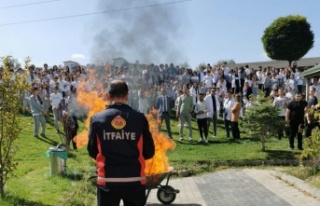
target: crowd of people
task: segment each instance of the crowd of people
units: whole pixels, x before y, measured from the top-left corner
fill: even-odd
[[[47,114],[52,113],[53,117],[54,126],[58,135],[64,135],[64,139],[67,149],[71,148],[70,143],[75,151],[77,149],[76,144],[71,140],[76,136],[79,127],[78,120],[81,115],[77,115],[79,109],[76,103],[76,92],[80,81],[85,80],[87,75],[84,69],[80,67],[71,69],[67,67],[65,68],[59,68],[56,66],[49,68],[47,64],[44,64],[43,68],[36,67],[32,64],[27,71],[21,69],[16,72],[27,72],[27,80],[31,87],[30,91],[25,93],[22,100],[23,106],[22,113],[26,114],[30,111],[34,119],[34,126],[33,135],[36,139],[41,137],[46,138],[46,121],[50,116]],[[40,127],[41,127],[40,137],[39,135]]]
[[[173,138],[172,131],[170,127],[171,112],[175,111],[180,124],[178,141],[184,140],[184,127],[188,128],[188,135],[189,141],[193,141],[192,121],[196,120],[199,131],[199,142],[208,143],[209,134],[212,130],[212,137],[225,136],[217,133],[217,126],[219,117],[223,119],[226,137],[237,141],[241,139],[238,123],[239,119],[251,105],[253,99],[260,91],[264,92],[266,97],[271,97],[274,106],[279,108],[279,118],[288,123],[287,125],[296,127],[304,122],[298,122],[293,126],[292,116],[302,113],[294,112],[295,107],[289,108],[290,102],[296,101],[295,96],[305,94],[306,89],[310,90],[310,97],[307,105],[303,108],[303,115],[307,114],[304,110],[317,103],[317,99],[320,95],[320,85],[315,77],[310,88],[306,88],[306,81],[297,68],[278,68],[268,67],[255,70],[246,65],[242,67],[229,68],[226,62],[221,65],[212,66],[209,64],[201,66],[196,72],[189,68],[181,67],[171,64],[149,65],[141,64],[135,68],[115,67],[93,68],[96,72],[98,78],[108,87],[108,82],[117,79],[123,79],[129,85],[129,96],[128,103],[133,109],[146,114],[153,108],[157,109],[161,122],[165,121],[165,127],[169,137]],[[43,68],[29,67],[28,74],[28,79],[33,89],[24,96],[24,109],[30,107],[35,122],[34,131],[34,136],[39,137],[39,127],[42,127],[40,135],[45,136],[45,125],[43,115],[52,111],[57,133],[61,133],[58,122],[62,121],[66,125],[77,121],[75,110],[79,110],[75,102],[78,84],[82,81],[86,81],[91,84],[85,68],[80,67],[71,69],[67,67],[59,68],[54,65],[51,69],[45,63]],[[290,133],[288,129],[283,128],[279,133],[278,138],[280,139],[284,136],[283,131],[290,140],[290,149],[294,148],[292,141],[295,131]],[[76,133],[66,131],[67,127],[64,126],[65,133],[73,134],[67,138],[68,145]],[[309,135],[315,124],[307,122],[307,135]],[[302,149],[300,142],[297,148]],[[298,135],[299,143],[301,137]],[[77,128],[79,126],[71,126]]]
[[[198,72],[187,68],[170,65],[144,65],[136,77],[138,84],[131,82],[132,89],[129,103],[132,107],[145,114],[152,108],[158,109],[161,122],[165,119],[165,126],[169,137],[172,138],[172,134],[170,126],[170,113],[167,113],[169,108],[173,108],[180,123],[179,136],[180,141],[184,140],[184,127],[188,128],[188,135],[189,141],[193,141],[193,134],[191,123],[196,118],[200,137],[198,141],[208,144],[208,137],[212,130],[213,138],[225,135],[217,133],[217,129],[218,117],[223,119],[226,137],[236,141],[241,139],[238,123],[240,118],[252,104],[254,98],[260,91],[264,92],[265,96],[270,98],[270,104],[279,109],[278,117],[287,125],[278,131],[278,138],[281,139],[285,135],[289,140],[289,149],[294,150],[294,144],[293,140],[297,137],[298,141],[298,149],[302,150],[302,130],[299,128],[306,123],[306,135],[311,135],[311,130],[318,124],[308,121],[304,121],[308,115],[307,111],[311,107],[315,106],[320,95],[320,90],[318,82],[318,78],[313,78],[310,89],[306,87],[306,79],[301,75],[301,71],[296,68],[278,68],[268,67],[255,70],[246,65],[242,67],[229,68],[225,62],[223,65],[213,66],[209,64],[200,68]],[[301,99],[305,94],[307,89],[311,91],[308,103]]]

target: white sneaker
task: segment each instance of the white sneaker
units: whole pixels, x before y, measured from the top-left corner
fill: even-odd
[[[205,144],[208,144],[208,139],[206,139],[204,140]]]
[[[190,141],[194,140],[190,137],[189,140]]]
[[[211,137],[215,138],[218,136],[214,135]]]
[[[182,141],[183,139],[183,137],[181,137],[180,136],[179,141]]]
[[[199,143],[203,142],[203,139],[201,137],[198,141]]]

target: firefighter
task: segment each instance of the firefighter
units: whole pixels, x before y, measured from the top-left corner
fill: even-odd
[[[95,159],[97,167],[97,198],[98,206],[106,205],[111,206],[118,206],[121,199],[125,206],[141,206],[145,205],[146,199],[145,190],[146,178],[144,174],[145,160],[153,157],[155,150],[154,144],[147,120],[143,114],[136,111],[127,105],[128,97],[128,86],[123,80],[114,80],[111,84],[107,94],[107,98],[110,102],[109,106],[103,111],[93,116],[90,121],[89,134],[89,140],[87,148],[90,156]]]

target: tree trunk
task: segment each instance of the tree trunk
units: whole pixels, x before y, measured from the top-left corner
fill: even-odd
[[[260,132],[260,136],[261,146],[261,151],[264,152],[265,152],[265,134],[262,132]]]
[[[289,68],[293,68],[291,67],[292,63],[292,60],[288,60],[289,64]]]
[[[4,187],[4,185],[3,172],[1,168],[0,170],[0,196],[2,200],[5,196]]]
[[[1,199],[3,199],[5,195],[4,186],[5,188],[4,175],[4,168],[5,166],[3,165],[4,159],[4,153],[6,153],[2,150],[4,138],[4,116],[3,111],[1,108],[0,115],[0,137],[1,135],[0,143],[0,166],[1,164],[0,173],[0,195]],[[4,96],[2,93],[1,96],[2,100],[4,97]],[[2,104],[1,106],[3,106]]]

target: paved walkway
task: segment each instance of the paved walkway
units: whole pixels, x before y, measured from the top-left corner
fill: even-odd
[[[172,179],[169,181],[169,185],[180,191],[175,200],[171,205],[198,206],[254,206],[261,205],[265,206],[269,205],[276,206],[285,206],[289,205],[298,206],[320,206],[320,190],[309,185],[298,179],[280,172],[270,170],[248,169],[228,169],[200,176]],[[152,189],[147,202],[151,206],[162,205],[157,198],[157,189]]]

